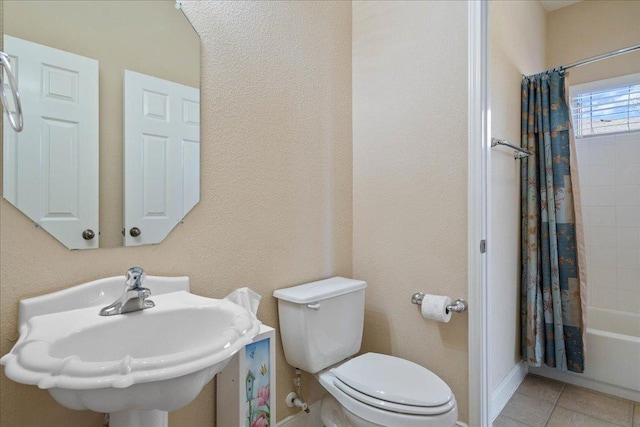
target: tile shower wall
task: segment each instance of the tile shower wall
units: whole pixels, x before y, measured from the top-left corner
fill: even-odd
[[[584,215],[588,278],[588,305],[631,312],[640,312],[640,132],[620,134],[576,139],[580,182],[582,191],[582,203]]]

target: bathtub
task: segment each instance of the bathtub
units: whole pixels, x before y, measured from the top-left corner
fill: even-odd
[[[529,372],[606,393],[640,402],[640,313],[633,313],[587,306],[587,321],[585,373],[581,374],[570,372],[560,372],[553,368],[544,367],[538,368],[529,368]]]

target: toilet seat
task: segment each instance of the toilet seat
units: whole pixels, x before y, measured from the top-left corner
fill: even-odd
[[[366,402],[363,400],[370,400],[365,397],[360,400],[354,397],[355,393],[348,394],[336,385],[340,381],[335,375],[335,369],[329,368],[319,373],[316,377],[320,383],[337,401],[342,407],[345,412],[368,422],[372,426],[401,427],[448,427],[454,425],[458,414],[457,405],[454,395],[447,404],[434,408],[434,414],[425,414],[421,415],[408,413],[411,408],[410,405],[401,405],[393,409],[389,407],[389,403],[377,399],[383,408],[377,407]],[[359,426],[365,424],[355,423]],[[349,427],[353,424],[345,424]]]
[[[447,402],[446,404],[434,407],[429,407],[399,404],[378,399],[372,397],[362,393],[348,386],[335,377],[334,381],[334,385],[340,390],[350,397],[368,405],[387,411],[411,415],[419,415],[428,416],[441,414],[451,410],[453,407],[453,403]]]
[[[436,375],[427,369],[407,360],[392,356],[374,353],[367,353],[348,361],[331,370],[335,387],[348,396],[363,403],[383,410],[406,414],[427,416],[441,414],[451,410],[454,405],[453,401],[453,394],[447,384]]]

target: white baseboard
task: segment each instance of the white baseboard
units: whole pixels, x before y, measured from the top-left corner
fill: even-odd
[[[504,408],[507,403],[524,379],[528,371],[528,367],[526,361],[521,361],[513,367],[496,388],[491,395],[490,409],[491,421],[493,422]]]
[[[318,401],[309,406],[310,413],[308,414],[302,411],[298,414],[292,415],[284,419],[277,423],[277,427],[322,427],[322,422],[320,416],[320,401]]]
[[[543,366],[538,368],[534,367],[530,368],[530,373],[552,379],[565,382],[570,384],[589,389],[599,392],[638,402],[640,402],[640,392],[636,390],[632,390],[627,388],[605,383],[583,376],[583,374],[577,374],[569,372],[561,372],[554,368]]]

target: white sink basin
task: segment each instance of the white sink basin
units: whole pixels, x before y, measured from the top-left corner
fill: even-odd
[[[49,390],[54,399],[64,406],[73,409],[111,413],[111,426],[150,426],[167,425],[167,412],[187,405],[198,395],[204,385],[225,366],[233,355],[251,341],[259,329],[259,322],[254,315],[230,301],[206,298],[189,293],[188,278],[164,278],[148,276],[144,283],[151,291],[155,307],[141,311],[111,316],[99,316],[99,310],[119,297],[125,278],[117,277],[90,282],[59,292],[21,301],[19,318],[20,328],[19,340],[9,353],[0,359],[7,377],[17,382]]]

